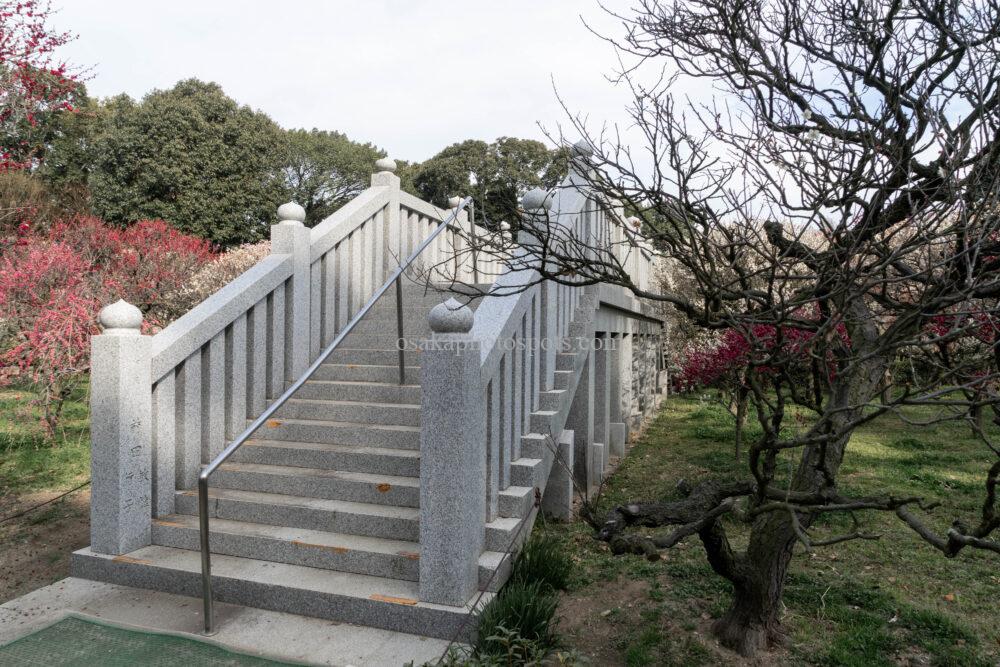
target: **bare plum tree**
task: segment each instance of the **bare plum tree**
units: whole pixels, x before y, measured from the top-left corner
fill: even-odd
[[[688,537],[698,536],[713,569],[735,587],[731,606],[713,627],[723,644],[749,656],[782,639],[779,611],[789,563],[797,542],[809,548],[851,540],[878,538],[863,527],[866,511],[889,511],[950,559],[969,547],[1000,553],[997,489],[1000,472],[999,432],[980,418],[985,406],[997,406],[1000,352],[1000,180],[1000,4],[995,0],[638,0],[632,13],[618,15],[624,30],[613,42],[627,64],[617,78],[635,94],[629,117],[644,139],[641,161],[613,130],[591,133],[582,117],[570,115],[575,131],[586,138],[574,151],[574,183],[598,193],[610,210],[622,205],[642,221],[612,220],[627,229],[622,244],[643,243],[684,274],[687,290],[642,290],[631,280],[618,249],[574,235],[572,226],[539,211],[523,216],[517,238],[524,253],[511,258],[501,244],[470,237],[472,248],[514,268],[534,267],[537,279],[584,285],[607,282],[666,304],[700,328],[738,331],[751,347],[746,381],[751,413],[763,432],[750,446],[744,479],[705,479],[686,485],[679,497],[616,507],[604,521],[591,517],[596,533],[617,553],[657,554]],[[856,428],[888,412],[903,419],[966,420],[984,442],[983,505],[975,516],[939,518],[921,497],[850,497],[838,490],[838,472]],[[672,91],[681,79],[708,81],[718,90],[715,104],[676,101]],[[831,535],[813,525],[818,515],[848,512],[855,520],[851,532]],[[722,518],[728,515],[751,525],[746,549],[732,547]],[[792,405],[813,415],[805,426],[790,423]],[[648,65],[674,73],[644,85]],[[652,537],[629,528],[670,527]],[[906,358],[907,372],[893,367]]]

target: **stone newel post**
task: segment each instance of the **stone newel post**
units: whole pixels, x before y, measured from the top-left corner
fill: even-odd
[[[420,597],[421,601],[458,606],[465,605],[478,589],[478,561],[483,549],[486,506],[486,419],[480,365],[480,343],[469,335],[474,319],[472,311],[452,298],[432,309],[428,319],[433,335],[422,353],[422,423],[434,427],[421,429],[420,454]]]
[[[400,178],[396,175],[397,163],[389,157],[378,159],[375,164],[376,172],[372,174],[371,183],[373,187],[386,187],[389,191],[389,200],[386,210],[385,230],[387,235],[385,246],[389,254],[384,257],[384,265],[387,271],[391,271],[395,269],[403,258],[403,240],[401,236],[400,209]]]
[[[91,547],[94,552],[119,555],[149,545],[151,540],[152,448],[151,337],[139,335],[143,319],[140,309],[122,300],[101,309],[98,318],[103,333],[92,337],[91,384],[92,493],[91,508]]]
[[[540,376],[545,390],[551,390],[554,385],[555,361],[557,352],[556,339],[556,330],[557,306],[559,285],[550,281],[545,281],[540,286],[542,294],[540,337],[549,343],[540,351],[541,357]],[[527,192],[522,198],[521,205],[525,220],[537,230],[547,224],[555,224],[552,220],[545,222],[553,203],[553,195],[542,189],[536,188]],[[518,233],[518,243],[537,248],[541,242],[539,238],[523,228]]]
[[[306,212],[300,205],[289,202],[278,207],[279,222],[271,227],[271,254],[292,254],[293,268],[290,290],[286,293],[285,340],[284,379],[288,382],[294,381],[303,374],[310,362],[310,230],[304,226]],[[274,394],[280,393],[285,387],[271,387]]]

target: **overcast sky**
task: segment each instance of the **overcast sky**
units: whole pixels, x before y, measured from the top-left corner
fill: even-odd
[[[602,31],[621,31],[593,0],[286,0],[282,2],[250,0],[53,0],[59,11],[52,23],[79,36],[64,52],[72,63],[94,67],[89,92],[102,97],[125,92],[135,97],[190,76],[217,82],[236,100],[265,112],[283,126],[339,130],[356,140],[375,142],[395,158],[423,161],[448,144],[471,138],[490,140],[502,135],[544,139],[537,121],[552,129],[566,120],[553,92],[553,80],[569,106],[597,120],[620,121],[627,96],[604,79],[616,63],[613,49],[586,31],[581,15]],[[610,5],[627,7],[627,0],[610,0]]]

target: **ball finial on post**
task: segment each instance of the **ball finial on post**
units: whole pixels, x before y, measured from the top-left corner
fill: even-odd
[[[389,172],[394,173],[397,169],[397,165],[395,161],[388,157],[383,157],[376,161],[375,165],[377,172]]]
[[[280,205],[277,211],[279,220],[278,224],[287,225],[302,225],[306,218],[306,213],[303,207],[293,202],[290,202]]]
[[[143,315],[139,308],[119,298],[118,301],[103,308],[98,315],[98,322],[104,335],[133,336],[139,336],[143,320]]]
[[[522,198],[522,208],[526,211],[530,212],[547,211],[552,207],[552,194],[540,188],[534,188],[526,193]]]
[[[593,156],[594,152],[593,146],[586,139],[582,139],[574,143],[570,148],[570,154],[575,158],[587,159]]]
[[[432,332],[436,334],[465,334],[471,330],[474,320],[474,312],[467,306],[462,304],[454,298],[450,298],[445,302],[437,305],[429,312],[428,321]]]
[[[453,196],[448,199],[448,206],[453,209],[458,208],[462,201],[462,198],[458,196]]]

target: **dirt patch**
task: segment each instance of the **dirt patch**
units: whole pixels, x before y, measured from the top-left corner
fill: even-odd
[[[620,579],[612,583],[596,584],[560,596],[558,634],[565,645],[578,651],[594,665],[621,667],[631,664],[694,665],[723,665],[727,667],[784,667],[791,664],[787,651],[779,647],[752,660],[744,659],[719,645],[711,633],[712,618],[706,613],[675,615],[656,613],[658,593],[650,579]],[[660,578],[660,587],[669,585],[667,578]]]
[[[68,576],[70,553],[90,544],[89,523],[90,489],[83,489],[64,498],[0,525],[0,604]],[[5,498],[0,504],[0,517],[10,516],[59,495],[58,491],[23,494],[16,498]]]
[[[628,616],[630,611],[646,597],[649,586],[646,581],[625,581],[609,587],[599,595],[594,595],[593,587],[580,591],[562,594],[560,598],[558,612],[560,616],[557,632],[561,639],[598,665],[617,666],[625,664],[619,642],[622,633],[618,621],[621,616]]]

